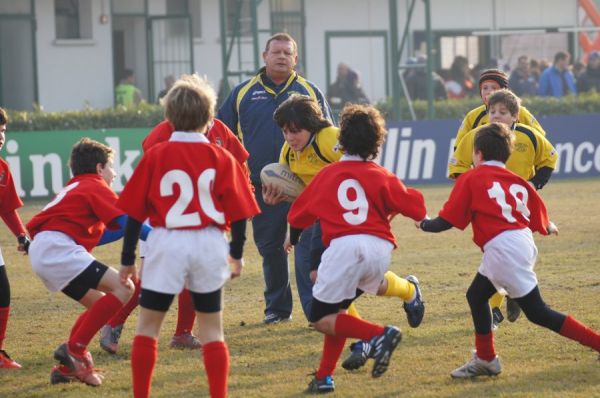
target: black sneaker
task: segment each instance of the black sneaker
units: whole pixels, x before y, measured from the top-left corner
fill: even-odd
[[[396,347],[400,342],[402,338],[402,334],[399,328],[392,326],[386,326],[383,334],[376,336],[371,339],[370,343],[372,347],[372,356],[374,359],[374,363],[372,371],[372,377],[377,378],[384,374],[387,370],[392,354]]]
[[[507,317],[508,321],[513,322],[517,320],[520,315],[521,311],[521,309],[517,301],[508,297],[506,299],[506,307]]]
[[[351,344],[350,349],[351,353],[349,357],[344,360],[342,364],[342,367],[347,370],[355,370],[360,368],[365,365],[366,362],[371,355],[372,347],[370,343],[365,341],[358,341]]]
[[[292,317],[291,316],[283,316],[276,314],[272,313],[266,315],[263,321],[263,323],[268,325],[271,324],[275,324],[283,322],[290,321]]]
[[[424,302],[422,298],[419,281],[416,277],[412,275],[408,275],[406,278],[407,281],[415,286],[416,291],[416,295],[415,299],[410,302],[404,302],[403,306],[406,313],[408,324],[413,328],[418,327],[421,323],[423,319],[425,310]]]
[[[332,376],[326,376],[322,379],[317,379],[316,374],[309,384],[305,392],[309,394],[316,394],[329,393],[335,391],[335,386],[334,381]]]
[[[493,331],[497,330],[498,326],[502,321],[503,323],[504,317],[499,307],[495,307],[493,308],[492,309],[492,329]]]

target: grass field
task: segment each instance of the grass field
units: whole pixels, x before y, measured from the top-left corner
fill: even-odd
[[[549,331],[532,325],[523,318],[514,323],[503,322],[496,335],[496,348],[505,366],[499,377],[473,381],[452,381],[448,373],[469,358],[474,339],[471,320],[464,294],[476,271],[481,254],[471,240],[471,233],[455,230],[435,235],[418,232],[409,219],[397,218],[393,224],[399,243],[390,269],[401,275],[414,274],[421,280],[427,308],[423,324],[417,329],[409,329],[399,299],[361,297],[357,304],[362,316],[373,321],[395,324],[403,329],[404,339],[394,355],[389,371],[380,379],[370,378],[370,364],[353,374],[339,368],[335,374],[336,390],[334,397],[600,397],[600,362],[596,353]],[[66,338],[80,307],[60,294],[49,294],[32,271],[26,258],[16,253],[14,237],[3,227],[0,232],[0,241],[12,286],[12,311],[5,348],[24,367],[21,371],[0,371],[0,397],[125,397],[131,395],[129,355],[137,316],[137,310],[125,326],[118,355],[112,357],[100,349],[96,338],[89,349],[107,378],[100,388],[91,388],[79,383],[55,386],[49,385],[49,372],[54,363],[51,352]],[[292,322],[270,326],[263,326],[263,291],[262,270],[251,239],[246,249],[246,268],[242,277],[226,286],[225,328],[231,354],[230,397],[300,397],[320,359],[322,336],[308,327],[298,304],[295,308]],[[539,252],[537,268],[541,291],[547,303],[559,311],[568,312],[594,329],[600,329],[598,303],[600,296],[600,179],[565,181],[553,181],[542,191],[552,219],[561,228],[559,237],[536,236]],[[174,328],[176,311],[173,306],[163,329],[153,384],[153,397],[176,397],[208,396],[200,353],[168,349],[168,343]],[[430,215],[435,215],[449,193],[450,186],[423,187]],[[96,257],[106,263],[117,266],[121,245],[115,243],[95,250]],[[44,205],[30,202],[20,213],[26,221]]]

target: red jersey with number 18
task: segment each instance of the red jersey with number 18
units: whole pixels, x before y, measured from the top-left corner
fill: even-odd
[[[252,217],[260,212],[241,165],[234,158],[231,154],[222,148],[209,143],[204,134],[174,132],[168,142],[163,142],[152,147],[142,158],[120,196],[117,205],[130,216],[139,221],[149,218],[151,226],[173,229],[199,229],[213,225],[225,230],[230,222]]]
[[[405,187],[399,178],[384,168],[373,162],[360,160],[352,156],[344,156],[341,161],[328,165],[319,172],[293,203],[288,214],[288,220],[291,226],[297,228],[306,228],[319,219],[321,223],[324,246],[329,246],[331,240],[345,235],[367,234],[376,236],[396,244],[390,225],[391,218],[398,213],[417,221],[421,220],[427,215],[423,197],[419,191]]]
[[[118,225],[109,225],[111,221],[125,213],[116,206],[117,196],[100,175],[96,174],[82,174],[73,177],[56,197],[44,207],[42,211],[33,217],[26,226],[33,239],[37,233],[44,231],[57,231],[62,232],[70,237],[78,244],[82,246],[89,252],[96,246],[107,226],[118,228]]]
[[[500,233],[507,230],[529,228],[533,231],[546,235],[549,222],[547,211],[544,203],[533,187],[526,181],[514,173],[506,169],[501,162],[489,161],[461,175],[454,186],[449,198],[438,215],[456,227],[462,230],[472,223],[474,242],[483,249],[485,244]]]

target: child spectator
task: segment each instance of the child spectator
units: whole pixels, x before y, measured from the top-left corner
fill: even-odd
[[[17,194],[13,179],[7,162],[0,158],[0,216],[10,230],[17,238],[17,250],[23,252],[27,251],[29,244],[29,240],[24,226],[16,210],[24,205]],[[4,343],[10,311],[10,303],[11,297],[9,281],[4,260],[0,250],[0,369],[18,369],[22,366],[12,359],[4,349]],[[3,147],[6,140],[5,133],[7,129],[8,119],[8,115],[4,109],[0,107],[0,149]]]
[[[33,239],[29,251],[32,268],[51,292],[61,291],[67,296],[87,308],[78,318],[72,328],[68,341],[55,349],[54,356],[61,364],[54,367],[51,374],[51,383],[56,384],[76,379],[92,386],[101,385],[103,377],[93,367],[92,357],[87,348],[91,340],[100,329],[129,299],[133,292],[133,284],[129,281],[120,280],[117,271],[95,259],[90,252],[95,246],[115,240],[122,236],[122,228],[126,219],[123,212],[116,207],[117,195],[109,188],[116,175],[113,168],[113,149],[89,138],[83,138],[73,146],[70,159],[70,166],[73,177],[62,191],[36,215],[27,225]]]
[[[502,369],[500,361],[495,351],[493,334],[491,330],[491,315],[488,300],[497,291],[506,291],[518,304],[530,321],[600,352],[600,335],[571,317],[553,310],[546,305],[540,294],[536,275],[533,269],[538,252],[531,232],[538,232],[543,235],[558,234],[556,226],[549,221],[545,205],[533,187],[522,178],[508,170],[505,165],[514,147],[514,136],[506,125],[495,123],[480,128],[475,137],[473,156],[475,168],[468,171],[457,180],[447,201],[435,220],[425,219],[417,225],[426,232],[440,232],[455,227],[463,230],[472,222],[474,242],[483,250],[483,257],[477,273],[466,294],[475,327],[475,353],[467,363],[451,372],[452,378],[466,378],[498,375]]]
[[[323,168],[293,203],[287,218],[293,231],[309,227],[319,219],[323,234],[323,243],[327,248],[323,254],[312,292],[313,296],[310,319],[315,329],[325,334],[323,352],[319,367],[307,391],[317,393],[334,391],[333,373],[347,337],[370,341],[368,355],[375,360],[372,372],[372,377],[380,377],[387,369],[392,353],[402,337],[400,330],[392,325],[384,327],[346,314],[346,310],[352,302],[364,292],[376,294],[385,280],[384,275],[389,265],[395,240],[391,232],[390,221],[395,214],[400,213],[417,221],[426,215],[422,194],[415,190],[406,188],[396,176],[374,162],[384,138],[385,131],[383,118],[374,107],[363,105],[352,105],[345,108],[341,115],[339,144],[345,153],[339,161]],[[290,238],[292,244],[297,243],[298,234],[294,233]]]
[[[186,286],[190,290],[200,325],[198,333],[211,397],[226,397],[229,366],[229,352],[224,340],[222,316],[223,286],[227,279],[240,275],[243,263],[242,254],[245,237],[246,219],[260,213],[242,166],[230,153],[216,145],[210,144],[205,134],[208,125],[212,122],[216,100],[215,92],[205,80],[183,78],[176,82],[165,98],[165,116],[175,129],[168,141],[156,145],[145,154],[122,193],[118,204],[130,217],[126,227],[122,256],[121,279],[126,280],[135,275],[134,254],[141,221],[149,218],[150,224],[155,227],[150,235],[145,254],[140,300],[141,308],[131,354],[134,398],[150,396],[152,376],[157,357],[158,338],[163,320],[175,296]],[[223,232],[232,223],[232,240],[228,248]],[[228,269],[228,261],[233,267],[233,272]]]

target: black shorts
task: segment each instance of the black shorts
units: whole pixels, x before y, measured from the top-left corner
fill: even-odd
[[[197,312],[208,313],[213,313],[221,311],[222,307],[222,288],[209,293],[200,293],[190,292],[194,303],[194,307]],[[175,295],[162,293],[142,288],[140,298],[140,306],[147,309],[164,312],[168,311]]]
[[[338,303],[333,303],[333,304],[321,302],[313,297],[312,300],[311,310],[309,320],[311,322],[316,322],[328,315],[334,314],[338,313],[340,309],[347,309],[352,303],[355,300],[359,297],[364,293],[362,290],[358,289],[356,291],[356,296],[352,299],[348,299]]]
[[[62,291],[66,295],[76,301],[80,301],[90,289],[96,289],[98,286],[100,281],[108,269],[108,266],[105,265],[96,260],[95,260],[81,273],[70,282]]]

